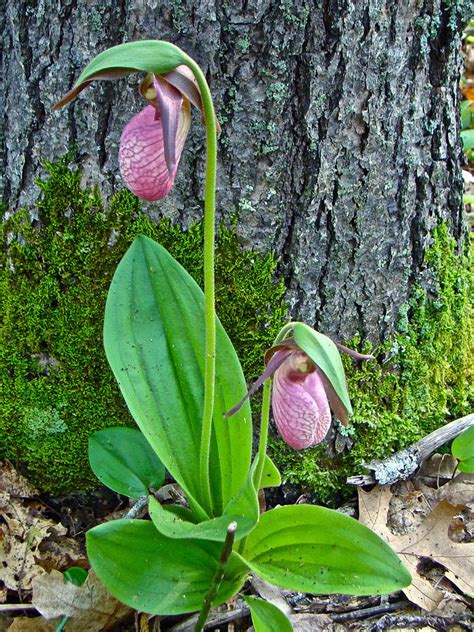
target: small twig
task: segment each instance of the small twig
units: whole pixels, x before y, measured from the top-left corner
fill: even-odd
[[[381,614],[392,612],[411,606],[411,602],[407,600],[403,600],[398,602],[381,604],[376,606],[368,607],[341,613],[328,613],[331,619],[336,622],[355,620],[356,619],[367,618]]]
[[[244,605],[242,607],[226,612],[219,612],[211,613],[204,626],[205,631],[206,630],[213,627],[221,626],[239,619],[250,616],[250,610],[248,606]],[[169,629],[169,632],[191,632],[194,628],[199,616],[198,614],[197,614],[175,625]]]
[[[258,594],[261,597],[265,600],[278,608],[288,616],[294,613],[293,608],[289,605],[280,589],[270,584],[258,576],[252,576],[251,580],[251,584]]]
[[[470,631],[473,630],[469,622],[473,619],[469,616],[462,616],[454,618],[445,618],[440,616],[426,615],[405,615],[398,617],[391,615],[386,615],[369,627],[369,632],[378,632],[388,628],[397,627],[407,628],[413,626],[422,627],[429,626],[441,632],[446,632],[449,626],[457,626]]]
[[[377,483],[382,484],[390,484],[409,478],[422,462],[438,448],[453,439],[474,424],[474,414],[470,414],[443,426],[412,445],[399,451],[383,460],[375,460],[363,466],[368,469],[373,470],[374,473],[352,476],[347,479],[347,483],[357,485],[365,485]]]
[[[226,537],[218,563],[208,592],[206,596],[194,630],[196,632],[201,632],[204,626],[210,610],[212,603],[216,596],[223,579],[229,558],[231,554],[237,527],[237,522],[231,522],[228,527]]]
[[[124,516],[124,519],[133,519],[137,517],[141,511],[147,504],[148,496],[141,496],[136,502]]]
[[[6,612],[10,611],[12,612],[26,610],[36,610],[35,606],[31,604],[0,604],[0,612]]]

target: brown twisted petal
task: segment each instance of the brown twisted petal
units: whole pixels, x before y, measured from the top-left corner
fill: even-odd
[[[54,104],[53,109],[57,110],[68,104],[77,97],[80,92],[90,85],[91,82],[97,80],[115,80],[136,71],[135,69],[123,68],[116,68],[99,72],[80,84],[75,86],[69,91],[64,96],[61,100]]]

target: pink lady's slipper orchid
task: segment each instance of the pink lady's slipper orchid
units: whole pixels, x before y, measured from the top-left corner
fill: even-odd
[[[127,187],[137,196],[149,202],[165,198],[173,185],[179,161],[190,126],[191,119],[190,106],[186,97],[164,79],[157,76],[152,76],[150,85],[144,90],[145,96],[151,103],[131,119],[124,129],[121,138],[119,154],[120,171]]]
[[[296,449],[304,449],[322,442],[331,426],[331,416],[328,399],[323,382],[317,368],[303,351],[295,350],[289,353],[283,349],[275,352],[273,358],[275,364],[279,364],[273,375],[272,408],[274,419],[281,436],[287,444]]]
[[[330,382],[318,366],[298,346],[293,339],[289,338],[271,348],[265,356],[267,366],[264,372],[251,388],[245,397],[226,416],[231,416],[239,410],[244,401],[258,389],[266,379],[273,376],[272,403],[273,416],[278,429],[285,442],[295,449],[304,449],[319,444],[324,440],[331,424],[330,404],[336,416],[346,426],[349,414]],[[360,354],[337,344],[339,349],[360,360],[373,358]]]
[[[154,201],[164,198],[172,188],[181,155],[191,122],[190,102],[203,112],[201,96],[192,72],[186,65],[181,65],[163,75],[154,75],[149,73],[140,85],[140,93],[150,103],[129,121],[122,133],[119,152],[120,171],[127,187],[137,196],[148,201]],[[56,110],[74,99],[93,80],[114,80],[122,77],[131,71],[117,69],[99,73],[71,90],[55,106]]]

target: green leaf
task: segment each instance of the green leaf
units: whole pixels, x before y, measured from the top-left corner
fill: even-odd
[[[250,609],[253,625],[256,632],[293,632],[293,627],[290,621],[284,613],[278,608],[272,604],[259,598],[248,596],[243,596]]]
[[[261,489],[272,487],[276,487],[281,485],[281,475],[275,464],[273,462],[268,455],[265,455],[265,458],[262,476]]]
[[[282,506],[263,514],[254,530],[247,537],[242,556],[253,571],[272,584],[292,590],[325,594],[332,593],[367,595],[387,593],[398,590],[410,584],[410,575],[397,556],[385,542],[372,531],[355,520],[335,511],[311,505]]]
[[[86,580],[88,575],[88,571],[84,568],[73,566],[64,571],[63,574],[65,582],[69,582],[76,586],[81,586]]]
[[[202,539],[219,542],[224,542],[226,537],[228,525],[232,522],[237,522],[237,530],[235,534],[235,541],[247,535],[256,525],[259,515],[259,504],[253,480],[254,472],[256,468],[256,462],[254,462],[243,487],[240,491],[228,504],[223,515],[214,519],[197,522],[190,521],[182,512],[177,512],[173,506],[163,506],[153,497],[149,497],[149,514],[155,526],[160,532],[168,537],[181,539],[186,538]]]
[[[452,444],[452,453],[459,461],[458,468],[464,472],[474,472],[474,425],[467,429],[455,438]]]
[[[319,368],[327,379],[338,401],[334,401],[331,397],[331,392],[327,394],[334,411],[341,421],[347,422],[348,416],[352,414],[352,409],[347,389],[344,370],[338,349],[332,340],[328,337],[314,330],[303,323],[295,323],[293,330],[293,336],[296,343],[309,357]]]
[[[243,486],[239,491],[229,502],[225,508],[225,515],[234,517],[234,520],[238,522],[239,517],[244,517],[251,521],[253,527],[258,520],[259,514],[259,505],[257,491],[255,487],[254,477],[257,465],[256,458],[249,471],[245,482]]]
[[[144,40],[125,43],[107,49],[96,56],[86,67],[77,81],[76,85],[88,80],[98,73],[112,69],[122,68],[156,74],[162,74],[167,73],[186,61],[187,55],[179,48],[173,44],[162,40]]]
[[[472,457],[472,458],[461,461],[458,466],[459,470],[463,472],[470,473],[474,473],[474,457]]]
[[[173,615],[199,610],[207,593],[219,559],[222,547],[219,543],[191,540],[172,540],[159,533],[150,521],[136,520],[115,520],[95,527],[87,533],[87,553],[95,572],[111,594],[124,603],[137,610],[152,614]],[[230,598],[242,587],[247,571],[245,563],[233,552],[230,557],[224,578],[213,605],[218,605]]]
[[[193,509],[200,514],[200,519],[222,515],[227,504],[244,486],[250,465],[252,442],[251,412],[248,402],[230,420],[223,416],[246,392],[246,383],[235,351],[221,324],[217,320],[216,386],[210,457],[210,475],[212,506],[208,506],[205,493],[200,486],[199,465],[204,389],[204,294],[192,278],[162,247],[146,237],[138,237],[129,249],[116,270],[107,299],[104,329],[104,342],[107,357],[132,415],[148,441],[167,469],[186,493]]]
[[[166,505],[162,506],[154,497],[150,497],[148,507],[150,516],[157,530],[161,533],[169,538],[176,539],[188,539],[205,540],[224,543],[226,537],[228,525],[232,522],[236,521],[238,526],[235,536],[236,540],[240,539],[249,533],[255,527],[255,522],[248,518],[240,516],[236,517],[224,514],[225,515],[213,519],[197,523],[194,523],[184,520],[173,511],[169,511]]]
[[[460,134],[462,139],[464,152],[467,152],[473,149],[474,149],[474,129],[468,129],[467,130],[463,130]]]
[[[474,195],[469,194],[465,194],[463,197],[463,200],[464,204],[470,204],[470,205],[474,204]]]
[[[105,485],[116,492],[135,499],[148,494],[151,488],[158,488],[163,484],[165,476],[165,468],[141,432],[135,429],[119,427],[121,428],[107,428],[90,436],[89,441],[89,459],[92,470],[99,480]]]
[[[115,79],[132,72],[138,71],[156,74],[164,74],[185,63],[188,57],[180,48],[168,42],[159,40],[145,40],[141,41],[124,43],[107,49],[99,54],[87,65],[74,86],[55,106],[56,110],[75,98],[93,79]]]

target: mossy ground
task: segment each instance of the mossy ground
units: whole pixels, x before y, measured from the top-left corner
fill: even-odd
[[[291,451],[280,441],[273,441],[271,447],[273,457],[283,471],[285,480],[305,486],[325,502],[332,503],[350,491],[344,484],[347,476],[362,472],[361,463],[385,456],[419,439],[442,425],[447,421],[472,412],[473,394],[473,365],[472,361],[473,325],[471,308],[472,270],[469,252],[456,254],[456,243],[445,224],[441,223],[433,232],[433,245],[425,252],[425,265],[432,277],[434,292],[430,295],[418,285],[413,289],[411,299],[402,307],[396,333],[391,340],[376,350],[356,339],[348,345],[367,353],[373,353],[378,361],[367,362],[358,368],[346,355],[344,360],[354,414],[348,429],[341,428],[341,433],[349,436],[351,447],[334,456],[328,457],[326,446],[321,446],[302,452]]]
[[[164,219],[155,225],[141,210],[138,200],[127,191],[115,195],[106,209],[97,193],[80,187],[80,174],[63,161],[47,165],[50,177],[37,182],[42,192],[36,208],[38,220],[32,223],[27,209],[20,210],[1,223],[0,286],[0,459],[7,458],[19,464],[42,490],[57,494],[83,489],[97,484],[88,466],[87,439],[92,432],[107,426],[133,424],[106,361],[102,343],[102,324],[107,290],[116,266],[135,236],[143,234],[155,239],[169,250],[201,285],[203,272],[202,257],[203,226],[199,222],[186,231]],[[252,379],[261,371],[263,349],[270,346],[287,313],[283,301],[284,285],[273,280],[276,261],[273,255],[262,256],[241,249],[232,228],[222,226],[219,231],[216,259],[217,310],[224,326],[233,340],[247,376]]]

